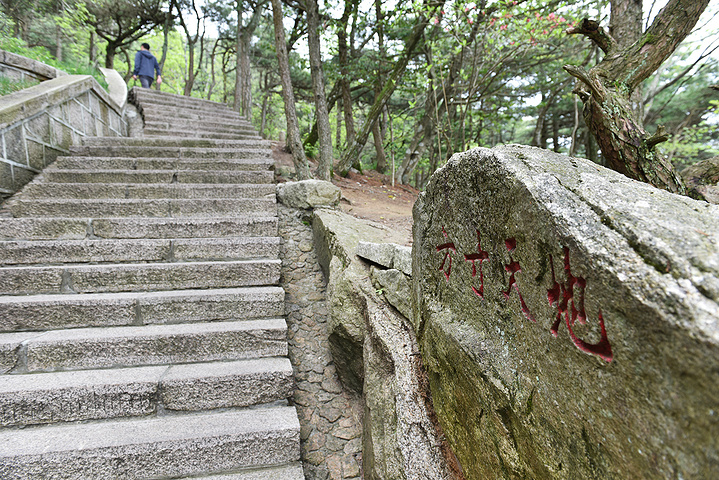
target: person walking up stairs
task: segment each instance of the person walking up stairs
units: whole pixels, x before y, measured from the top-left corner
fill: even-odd
[[[222,104],[137,88],[129,93],[145,120],[144,138],[87,138],[5,203],[11,215],[0,220],[0,479],[93,479],[175,478],[302,480],[297,413],[287,402],[295,386],[287,353],[284,292],[278,285],[280,273],[278,226],[270,149],[254,132],[250,124]]]

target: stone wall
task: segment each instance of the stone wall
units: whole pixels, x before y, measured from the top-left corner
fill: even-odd
[[[122,117],[122,111],[96,81],[93,77],[65,75],[42,83],[38,85],[0,98],[0,195],[0,199],[11,195],[27,183],[46,166],[53,162],[58,156],[67,154],[69,146],[83,136],[127,136],[128,130],[127,123]]]
[[[510,146],[493,149],[477,149],[456,155],[435,175],[414,207],[413,315],[421,351],[429,376],[433,402],[442,426],[467,478],[639,479],[714,478],[719,465],[719,207],[661,191],[588,162],[529,147]]]
[[[28,80],[47,81],[67,74],[61,70],[50,66],[38,61],[6,51],[0,49],[0,75],[15,80],[25,81]]]

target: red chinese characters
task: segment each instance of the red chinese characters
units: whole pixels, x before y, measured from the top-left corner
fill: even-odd
[[[598,318],[600,329],[600,341],[596,344],[591,344],[578,338],[574,332],[573,327],[576,321],[586,325],[586,313],[584,305],[584,297],[586,285],[586,280],[580,277],[576,277],[572,275],[569,254],[569,249],[564,246],[564,258],[565,282],[560,283],[556,280],[553,259],[550,254],[550,261],[553,285],[547,292],[548,300],[551,306],[556,307],[557,311],[556,317],[550,332],[556,337],[563,318],[571,338],[576,347],[584,352],[596,355],[608,362],[612,362],[613,354],[607,335],[601,309],[598,313]]]
[[[505,245],[509,253],[510,263],[505,265],[505,269],[510,275],[509,283],[506,291],[503,292],[505,299],[508,299],[513,288],[516,290],[519,297],[521,310],[526,318],[534,323],[536,321],[530,312],[521,294],[516,278],[516,273],[521,272],[521,268],[520,263],[512,259],[512,254],[516,248],[516,238],[510,238],[505,240]]]
[[[482,262],[487,261],[489,257],[489,253],[481,249],[481,238],[479,230],[477,230],[477,253],[467,254],[464,256],[465,260],[472,263],[472,278],[476,277],[477,269],[476,262],[479,262],[480,282],[479,289],[472,285],[472,289],[477,296],[484,298],[484,278],[482,266]]]
[[[600,330],[600,341],[595,344],[584,341],[577,336],[574,330],[575,323],[587,324],[587,316],[584,303],[586,286],[586,279],[572,275],[568,248],[564,247],[564,266],[565,280],[560,283],[557,279],[554,267],[553,256],[549,256],[552,278],[552,286],[547,291],[547,296],[550,306],[556,309],[556,315],[550,331],[556,338],[562,321],[566,324],[572,342],[580,351],[600,357],[607,362],[613,361],[613,353],[607,334],[601,310],[597,313]],[[509,300],[514,290],[517,294],[522,314],[529,320],[536,323],[536,320],[530,311],[521,293],[517,276],[522,270],[520,263],[513,256],[518,245],[514,237],[504,240],[509,256],[509,262],[503,265],[509,276],[507,288],[501,292],[505,299]],[[472,285],[471,288],[475,295],[484,299],[484,280],[483,263],[490,260],[490,253],[482,249],[480,231],[476,229],[477,239],[476,251],[464,255],[464,260],[472,264],[471,276],[476,279],[479,269],[479,286]],[[455,243],[451,241],[444,227],[442,232],[445,242],[436,246],[436,251],[444,254],[439,267],[448,283],[452,272],[452,262],[456,249]]]
[[[445,251],[444,257],[440,266],[438,270],[442,271],[448,282],[451,274],[452,262],[452,254],[456,252],[455,246],[453,242],[447,242],[437,246],[436,249],[438,252]],[[450,240],[443,226],[442,232],[446,240]]]

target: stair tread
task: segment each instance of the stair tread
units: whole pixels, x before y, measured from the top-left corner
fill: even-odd
[[[0,431],[0,457],[7,468],[13,460],[41,461],[45,458],[54,457],[54,462],[63,463],[57,456],[67,456],[67,462],[107,462],[109,458],[127,454],[143,458],[144,462],[157,462],[160,468],[166,467],[161,460],[153,458],[171,445],[183,444],[192,451],[196,449],[211,450],[219,455],[221,447],[241,441],[240,449],[246,450],[249,442],[273,441],[280,437],[283,444],[297,443],[297,447],[269,457],[280,457],[284,463],[299,460],[299,423],[293,407],[278,406],[226,412],[179,415],[140,419],[95,422],[80,424],[63,424],[16,430]],[[91,478],[108,478],[92,472]],[[131,463],[123,465],[123,469],[133,468]]]

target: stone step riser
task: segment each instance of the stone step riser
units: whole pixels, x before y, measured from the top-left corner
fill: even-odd
[[[203,411],[221,408],[236,408],[268,403],[286,399],[292,395],[293,386],[292,367],[288,359],[272,357],[228,362],[190,364],[174,366],[138,367],[117,369],[33,374],[29,375],[6,375],[0,385],[0,427],[11,427],[151,415],[161,411]]]
[[[279,237],[248,237],[246,238],[211,239],[190,240],[186,239],[96,240],[30,241],[0,241],[0,265],[64,264],[69,263],[120,263],[223,260],[240,260],[279,257]]]
[[[258,144],[255,148],[249,146],[236,148],[216,148],[166,147],[118,146],[77,146],[69,148],[71,155],[78,157],[86,156],[95,157],[116,157],[193,159],[255,159],[271,158],[271,150]]]
[[[152,158],[126,158],[92,157],[84,156],[80,157],[59,157],[53,164],[52,169],[82,169],[115,170],[125,169],[130,170],[197,170],[246,171],[269,170],[273,165],[272,159],[265,158],[251,159],[237,159],[227,160],[223,159],[211,160],[198,159],[188,160]]]
[[[242,468],[288,464],[299,461],[299,425],[293,407],[277,407],[245,411],[172,416],[146,420],[131,420],[48,426],[34,429],[14,430],[0,433],[0,472],[4,478],[23,479],[58,478],[73,480],[98,480],[144,478],[173,478],[205,475],[209,472],[235,472]]]
[[[230,140],[230,141],[214,139],[191,139],[167,137],[158,139],[150,139],[143,137],[83,137],[81,145],[70,147],[75,150],[93,146],[100,146],[105,148],[112,147],[137,147],[143,149],[161,148],[176,151],[180,149],[226,149],[271,148],[272,143],[265,140]]]
[[[237,122],[232,120],[222,119],[204,119],[200,125],[191,120],[179,118],[167,118],[166,116],[152,115],[148,115],[145,119],[143,132],[147,132],[148,128],[176,128],[181,130],[194,131],[218,131],[226,133],[240,133],[255,137],[258,136],[256,129],[252,126],[243,122]]]
[[[262,139],[253,129],[244,129],[240,127],[232,127],[226,124],[208,125],[204,125],[201,127],[194,126],[185,122],[175,120],[169,121],[166,119],[163,121],[159,121],[146,122],[143,130],[145,139],[154,132],[159,132],[165,137],[185,137],[189,134],[194,133],[198,135],[207,134],[224,134],[237,136],[237,138],[230,138],[229,140],[249,141]],[[213,139],[211,136],[206,139]]]
[[[201,123],[206,119],[219,118],[224,118],[241,122],[248,124],[241,116],[231,110],[216,109],[194,106],[179,109],[170,105],[158,103],[143,106],[143,115],[147,114],[152,115],[172,115],[181,118],[191,119]]]
[[[278,287],[244,287],[226,289],[180,290],[168,292],[57,295],[0,296],[0,332],[36,331],[69,328],[168,324],[208,321],[230,321],[279,317],[284,315],[284,291]]]
[[[272,198],[250,199],[169,199],[143,200],[121,199],[98,199],[87,200],[65,199],[54,200],[50,199],[30,199],[26,200],[18,199],[12,201],[8,206],[14,217],[83,217],[90,218],[114,216],[115,217],[223,217],[234,214],[252,213],[264,216],[270,216],[277,212],[274,196]]]
[[[249,261],[213,262],[191,262],[73,266],[27,267],[8,267],[0,269],[0,295],[16,295],[80,293],[129,292],[215,288],[226,288],[248,286],[278,285],[280,270],[280,260],[251,260]]]
[[[147,94],[143,92],[133,96],[133,99],[138,101],[143,106],[147,108],[152,108],[156,105],[174,106],[178,109],[193,107],[203,108],[211,110],[228,111],[233,111],[227,104],[199,98],[172,95],[168,97],[167,94],[155,94],[151,93]]]
[[[275,217],[239,218],[225,217],[227,218],[199,219],[191,218],[171,219],[149,218],[107,218],[103,219],[49,218],[0,218],[0,240],[49,240],[68,239],[77,240],[99,238],[110,239],[173,238],[223,238],[241,236],[276,236],[278,231],[278,222]]]
[[[48,168],[42,173],[44,181],[55,183],[78,183],[163,184],[271,184],[274,180],[274,174],[270,171],[180,171],[165,170],[143,171],[105,170],[77,170]]]
[[[225,185],[219,184],[212,185],[202,184],[160,184],[138,185],[107,184],[67,183],[43,183],[35,182],[27,185],[22,191],[21,198],[26,199],[32,198],[99,199],[107,198],[122,199],[151,199],[155,198],[174,199],[193,199],[247,198],[271,196],[275,194],[276,187],[272,184]]]
[[[269,319],[195,324],[154,325],[150,326],[95,328],[0,334],[0,344],[7,350],[3,356],[2,374],[8,372],[21,374],[70,370],[82,370],[222,361],[287,356],[286,325],[284,319]]]
[[[162,138],[168,136],[187,138],[213,139],[232,140],[241,140],[260,139],[261,137],[257,136],[241,135],[226,133],[181,131],[173,128],[166,129],[144,129],[144,138],[151,138],[149,139]]]

